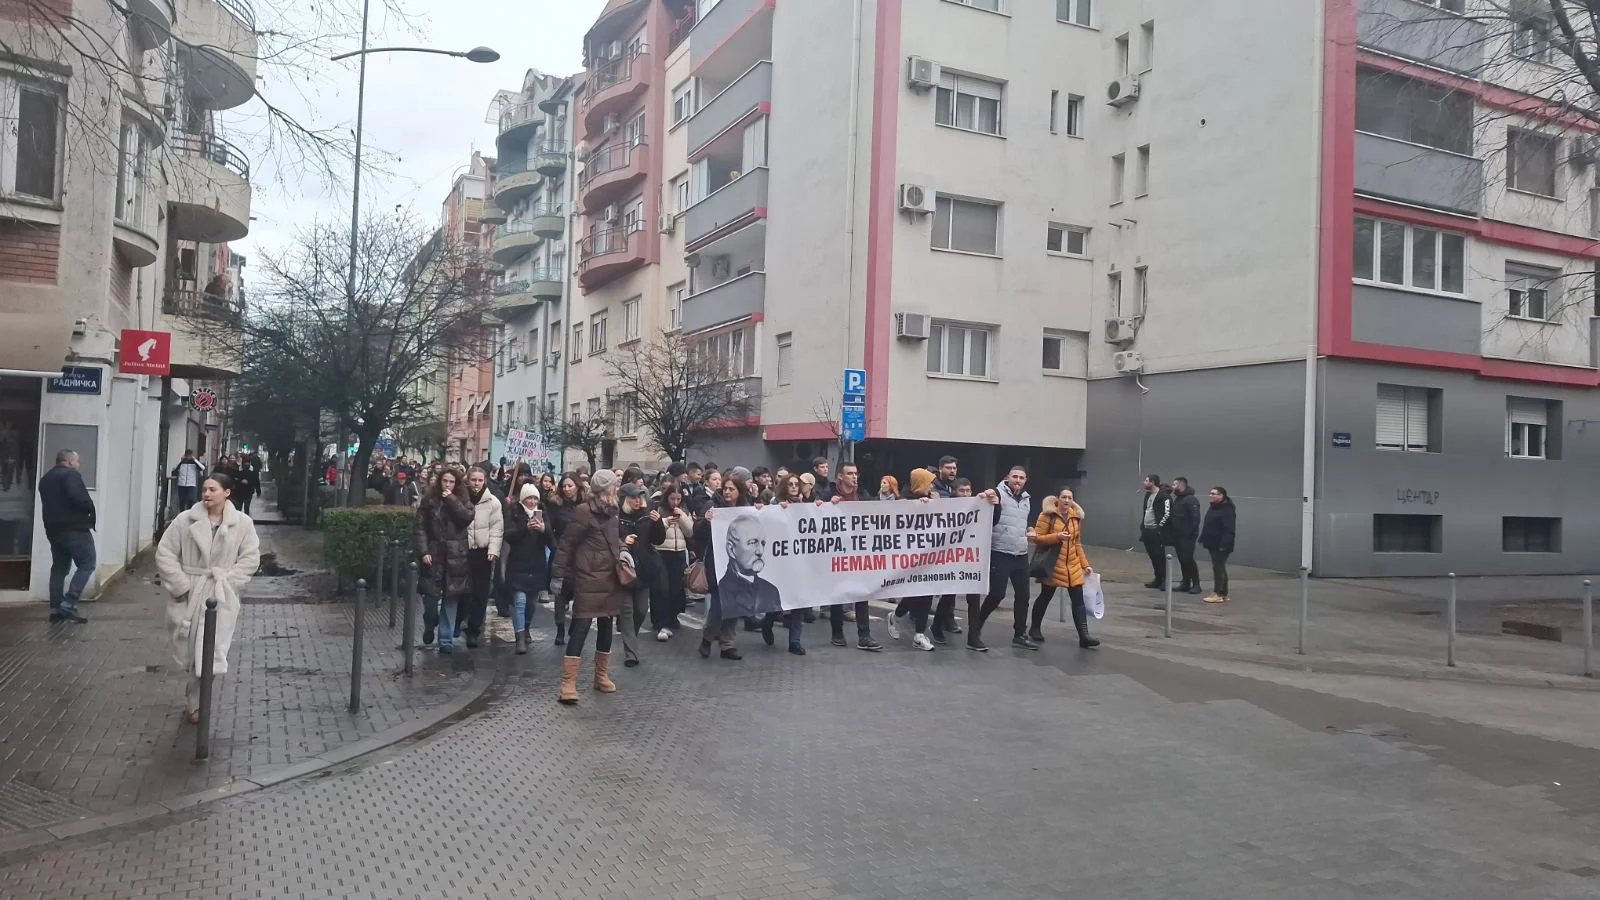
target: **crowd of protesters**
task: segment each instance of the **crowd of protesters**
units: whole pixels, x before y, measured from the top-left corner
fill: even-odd
[[[470,649],[479,647],[490,602],[513,624],[517,654],[527,653],[536,608],[552,605],[554,643],[565,648],[558,700],[576,704],[581,655],[593,635],[594,690],[609,693],[617,689],[610,675],[614,639],[621,638],[624,667],[641,665],[641,635],[666,643],[682,631],[691,605],[705,603],[698,650],[702,657],[740,660],[737,632],[759,633],[767,646],[776,645],[776,626],[785,627],[789,653],[805,656],[804,631],[824,610],[834,647],[850,647],[845,625],[854,623],[856,648],[876,653],[885,647],[873,636],[869,603],[831,604],[822,596],[811,609],[783,610],[774,598],[740,596],[762,583],[718,573],[710,524],[719,510],[734,507],[979,497],[994,507],[990,576],[987,594],[908,597],[884,618],[890,641],[909,631],[913,648],[929,652],[963,634],[969,651],[987,652],[982,630],[1011,590],[1013,649],[1038,650],[1045,639],[1041,624],[1056,594],[1065,591],[1080,648],[1095,649],[1084,590],[1094,572],[1084,546],[1085,511],[1068,488],[1044,499],[1035,517],[1025,468],[1013,467],[995,487],[980,490],[959,473],[959,460],[947,455],[936,466],[912,468],[904,483],[885,475],[874,488],[862,485],[857,465],[818,458],[796,470],[681,464],[653,474],[638,468],[536,472],[524,464],[423,465],[399,459],[374,468],[366,485],[390,504],[417,508],[415,541],[424,605],[423,646],[452,654],[459,639]],[[1185,478],[1166,485],[1154,474],[1146,479],[1141,534],[1157,571],[1150,587],[1165,587],[1165,547],[1175,548],[1183,579],[1178,590],[1201,592],[1194,556],[1196,544],[1211,552],[1216,588],[1207,602],[1227,600],[1226,562],[1234,540],[1234,507],[1221,487],[1211,490],[1211,513],[1204,516]],[[730,529],[727,558],[738,572],[740,534]],[[956,616],[958,598],[966,601],[966,629]]]

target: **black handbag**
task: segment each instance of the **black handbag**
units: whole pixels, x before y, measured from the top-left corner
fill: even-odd
[[[1031,579],[1038,581],[1045,581],[1052,575],[1061,551],[1061,544],[1049,546],[1035,546],[1031,554],[1028,571]]]

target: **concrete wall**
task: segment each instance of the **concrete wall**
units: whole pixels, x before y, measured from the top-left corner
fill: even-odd
[[[1088,445],[1081,462],[1083,474],[1075,488],[1094,528],[1093,541],[1114,547],[1138,543],[1142,476],[1156,472],[1165,480],[1184,475],[1202,497],[1213,484],[1226,487],[1238,507],[1238,542],[1234,558],[1241,564],[1293,570],[1300,560],[1304,363],[1280,363],[1144,376],[1145,394],[1131,378],[1095,380],[1088,387]]]
[[[1352,293],[1352,338],[1362,342],[1475,355],[1479,353],[1482,328],[1482,312],[1478,304],[1466,299],[1362,284],[1354,286]]]

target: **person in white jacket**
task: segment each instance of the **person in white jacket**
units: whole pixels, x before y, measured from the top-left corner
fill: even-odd
[[[503,545],[504,521],[503,503],[487,486],[487,475],[481,467],[473,467],[467,476],[468,498],[473,507],[474,515],[468,531],[468,561],[472,592],[469,601],[470,609],[458,610],[457,625],[458,632],[464,626],[466,646],[470,649],[476,648],[482,633],[495,572]]]
[[[216,630],[213,656],[215,676],[227,673],[227,657],[240,610],[240,595],[260,565],[259,540],[251,519],[231,504],[232,483],[227,475],[218,473],[203,479],[199,503],[179,513],[166,529],[155,555],[162,584],[172,596],[165,612],[176,664],[188,673],[185,697],[185,719],[191,723],[199,722],[200,677],[202,672],[205,600],[217,600]]]

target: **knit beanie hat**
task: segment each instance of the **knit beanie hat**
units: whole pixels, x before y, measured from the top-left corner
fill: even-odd
[[[617,482],[617,477],[611,470],[601,469],[590,476],[590,486],[595,493],[602,493],[610,490]]]
[[[520,487],[518,500],[521,501],[528,499],[531,495],[536,500],[540,498],[540,493],[536,485],[529,483],[525,483]]]
[[[925,468],[919,468],[912,469],[909,476],[910,494],[915,497],[925,496],[929,494],[935,478],[934,473]]]

